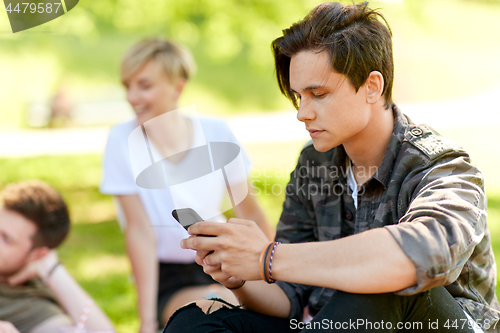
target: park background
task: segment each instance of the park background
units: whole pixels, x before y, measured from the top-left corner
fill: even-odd
[[[249,153],[254,163],[252,182],[260,191],[259,199],[271,223],[277,224],[284,196],[283,189],[301,147],[307,140],[307,133],[295,117],[295,111],[280,94],[276,84],[270,47],[271,41],[280,35],[282,29],[299,20],[320,1],[308,0],[166,0],[100,0],[82,1],[72,10],[54,21],[16,34],[11,32],[7,15],[0,5],[0,187],[11,182],[37,178],[46,181],[61,191],[69,203],[74,224],[70,237],[59,250],[59,256],[69,270],[113,320],[119,332],[136,332],[139,324],[135,306],[135,294],[130,277],[130,266],[125,254],[122,234],[116,221],[111,198],[99,193],[101,154],[110,125],[133,115],[119,81],[118,68],[121,55],[132,44],[143,37],[162,36],[176,39],[191,49],[198,65],[198,73],[188,85],[181,101],[182,105],[195,104],[199,113],[226,119]],[[426,122],[468,150],[473,160],[485,173],[490,228],[496,257],[500,260],[500,136],[500,0],[387,0],[370,2],[371,8],[381,8],[392,29],[394,40],[395,72],[394,101],[418,123]],[[61,91],[72,106],[71,120],[49,125],[47,116],[52,98]]]

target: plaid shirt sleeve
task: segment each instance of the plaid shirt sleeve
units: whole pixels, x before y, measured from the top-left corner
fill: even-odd
[[[404,252],[414,262],[417,272],[417,285],[398,291],[399,295],[409,295],[428,290],[437,286],[448,285],[457,280],[465,265],[471,257],[476,247],[484,239],[486,226],[486,200],[483,188],[483,178],[478,169],[471,164],[467,156],[458,156],[454,154],[448,158],[441,159],[437,162],[428,161],[436,164],[409,179],[408,184],[416,183],[408,209],[396,225],[385,226],[392,234]]]

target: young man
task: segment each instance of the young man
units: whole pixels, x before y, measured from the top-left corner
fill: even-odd
[[[496,271],[486,219],[486,202],[482,176],[465,151],[424,125],[417,126],[396,107],[391,98],[393,67],[391,34],[381,14],[368,8],[366,3],[348,6],[337,3],[326,3],[317,7],[303,20],[284,30],[284,35],[273,42],[278,82],[281,90],[298,110],[297,117],[310,133],[312,140],[301,152],[296,170],[292,172],[282,213],[277,229],[276,243],[269,243],[251,220],[230,219],[226,225],[200,221],[189,229],[191,237],[182,242],[183,247],[197,250],[197,261],[213,278],[233,290],[243,308],[229,308],[220,303],[200,301],[179,311],[166,327],[166,332],[275,332],[329,330],[365,332],[378,331],[499,332],[500,308],[495,295]],[[302,323],[305,306],[313,317],[310,323]],[[217,237],[198,237],[211,234]]]
[[[69,274],[59,261],[54,249],[65,239],[70,227],[70,222],[67,207],[61,196],[47,184],[37,181],[8,185],[3,192],[3,200],[0,212],[0,332],[10,332],[51,333],[58,332],[60,327],[75,326],[78,322],[84,308],[92,299]],[[98,306],[94,304],[85,325],[90,329],[113,332],[113,326],[107,317]]]

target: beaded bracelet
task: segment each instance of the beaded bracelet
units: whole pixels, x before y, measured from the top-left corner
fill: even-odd
[[[269,283],[274,283],[277,281],[272,278],[272,262],[274,255],[275,250],[277,246],[278,245],[282,243],[280,242],[275,242],[273,245],[270,256],[268,268],[269,268],[268,271],[269,272],[268,276],[268,280],[265,280]]]

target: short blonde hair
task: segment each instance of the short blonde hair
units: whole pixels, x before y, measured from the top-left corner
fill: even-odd
[[[121,67],[121,78],[123,83],[127,82],[130,78],[133,75],[150,61],[155,60],[164,69],[170,80],[175,81],[180,78],[187,80],[196,72],[196,66],[190,51],[186,48],[170,40],[159,38],[152,38],[143,40],[130,47],[122,58]]]

